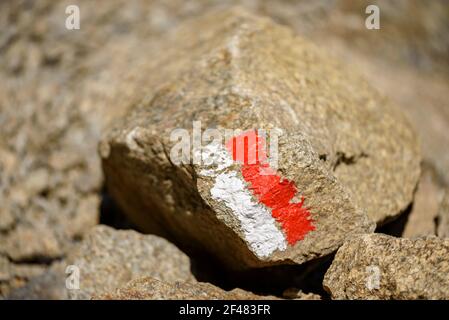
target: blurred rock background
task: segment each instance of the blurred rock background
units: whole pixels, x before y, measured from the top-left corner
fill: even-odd
[[[186,1],[102,0],[96,1],[9,0],[0,2],[0,296],[5,297],[64,260],[74,247],[91,228],[101,222],[117,227],[129,227],[103,189],[103,179],[97,148],[101,133],[110,121],[125,111],[113,109],[117,101],[125,101],[131,107],[137,91],[144,90],[145,77],[134,72],[125,72],[129,66],[145,58],[157,45],[158,37],[178,26],[183,21],[213,9],[223,8],[238,4],[253,12],[268,16],[312,41],[363,74],[378,90],[396,103],[410,119],[421,139],[424,160],[423,173],[413,208],[397,221],[383,228],[384,232],[407,237],[434,234],[446,218],[438,218],[439,204],[449,181],[449,89],[449,2],[442,0],[353,1],[331,0],[305,1]],[[65,8],[72,4],[78,5],[81,12],[81,30],[66,30],[65,25]],[[380,30],[365,29],[366,6],[374,3],[380,7]],[[137,45],[142,49],[131,53],[126,49]],[[126,86],[129,79],[142,86]]]

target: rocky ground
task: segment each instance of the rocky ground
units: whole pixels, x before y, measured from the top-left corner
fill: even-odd
[[[446,131],[449,124],[449,5],[444,1],[376,1],[381,10],[381,30],[367,30],[364,25],[366,1],[123,1],[24,1],[0,1],[0,297],[10,299],[177,299],[181,298],[216,299],[386,299],[449,298],[449,190],[449,136]],[[256,187],[244,161],[233,161],[225,149],[211,150],[223,156],[223,166],[175,165],[167,155],[171,149],[170,132],[176,128],[192,129],[192,122],[200,120],[204,128],[283,128],[278,175],[295,186],[296,196],[285,201]],[[81,11],[81,30],[65,29],[65,7],[76,3]],[[68,266],[78,267],[80,275],[79,291],[66,285],[72,271]],[[288,210],[293,218],[283,218]]]

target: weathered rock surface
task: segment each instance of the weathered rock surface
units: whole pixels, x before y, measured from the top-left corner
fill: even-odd
[[[60,18],[65,8],[64,4],[47,1],[27,3],[23,0],[12,3],[2,3],[0,11],[0,29],[5,30],[0,37],[0,76],[2,84],[0,88],[0,199],[0,252],[16,263],[32,263],[46,265],[49,261],[63,257],[74,240],[79,238],[86,230],[98,223],[101,181],[99,160],[95,152],[101,126],[95,115],[87,112],[89,101],[93,101],[93,92],[79,90],[79,79],[90,76],[78,73],[89,58],[85,55],[86,60],[79,59],[87,52],[80,43],[86,42],[84,30],[77,34],[61,32]]]
[[[133,97],[143,96],[135,93],[146,85],[155,85],[145,78],[153,73],[145,52],[152,52],[151,46],[158,41],[148,41],[154,36],[177,23],[171,20],[167,24],[159,19],[161,11],[156,8],[161,5],[140,1],[133,4],[122,0],[98,4],[88,1],[57,1],[45,0],[34,2],[20,1],[1,2],[0,18],[0,112],[0,255],[7,256],[15,264],[29,263],[47,267],[52,260],[64,258],[71,246],[82,238],[84,233],[99,222],[100,208],[100,193],[103,182],[97,148],[100,134],[109,121],[120,114],[125,104],[134,105]],[[65,10],[67,6],[76,4],[81,8],[83,24],[79,30],[68,30],[64,28]],[[184,11],[182,3],[178,2],[176,6],[179,11]],[[144,57],[146,62],[144,67],[140,62]],[[135,21],[151,21],[139,24]],[[120,110],[113,108],[118,103]],[[158,77],[151,77],[156,83]]]
[[[236,1],[135,1],[117,0],[100,3],[78,0],[57,1],[45,0],[32,2],[19,0],[0,3],[0,67],[0,132],[0,252],[7,257],[10,278],[0,283],[0,296],[12,287],[20,286],[31,276],[39,273],[48,266],[48,261],[65,255],[70,242],[79,238],[85,231],[98,222],[98,191],[101,187],[98,158],[94,154],[101,127],[111,115],[116,102],[121,97],[132,104],[134,77],[125,77],[129,87],[113,80],[123,76],[142,53],[149,54],[153,50],[143,49],[151,35],[163,33],[190,16],[199,15],[211,7],[225,8]],[[367,31],[364,27],[364,4],[356,3],[348,5],[346,1],[334,1],[330,6],[328,1],[294,1],[267,2],[250,0],[240,2],[247,8],[266,14],[308,36],[316,42],[328,45],[333,41],[342,41],[345,54],[360,49],[376,58],[365,61],[372,67],[365,72],[378,88],[400,103],[412,119],[423,140],[424,157],[435,162],[440,175],[448,181],[449,163],[447,125],[449,117],[447,111],[447,83],[424,75],[423,71],[437,72],[448,69],[447,56],[447,15],[434,13],[444,12],[447,8],[445,1],[435,1],[429,4],[414,0],[392,5],[387,1],[377,2],[384,14],[381,28],[389,34]],[[60,29],[65,5],[77,4],[82,8],[82,29],[73,32]],[[427,218],[421,226],[417,218],[406,225],[406,234],[428,232],[430,225]],[[387,56],[393,57],[396,65],[376,63]],[[405,62],[415,70],[401,70],[396,66]],[[141,83],[153,88],[155,83],[147,80]],[[349,61],[354,64],[354,57],[350,55]],[[124,92],[130,95],[124,98]]]
[[[449,189],[446,189],[438,211],[437,222],[437,235],[440,237],[449,238]]]
[[[246,300],[279,299],[273,296],[261,296],[239,289],[234,289],[230,291],[225,291],[208,283],[203,283],[199,282],[195,283],[185,282],[184,283],[178,282],[170,284],[148,277],[138,279],[130,282],[123,287],[115,291],[94,297],[94,299],[111,300],[145,300],[168,299],[166,300],[177,299],[204,300]],[[312,294],[298,294],[294,297],[297,299],[312,300],[320,300],[320,296]]]
[[[66,264],[63,262],[59,262],[54,264],[49,268],[37,276],[29,278],[29,281],[15,288],[4,294],[5,297],[10,300],[58,300],[69,299],[69,292],[66,288],[66,278],[69,274],[65,274],[65,270]]]
[[[332,264],[325,276],[323,286],[331,295],[333,299],[449,299],[449,239],[442,239],[435,237],[429,237],[413,239],[396,238],[380,234],[371,234],[369,235],[362,235],[345,243],[338,251]]]
[[[448,104],[449,96],[449,82],[447,78],[439,76],[435,73],[428,73],[404,67],[399,64],[392,64],[374,59],[370,60],[365,57],[358,56],[353,53],[349,53],[345,48],[341,48],[348,62],[352,63],[354,67],[359,69],[374,87],[389,98],[406,114],[418,135],[421,144],[423,159],[434,167],[439,178],[448,186],[449,180],[449,156],[446,151],[449,147],[449,137],[446,132],[449,122]]]
[[[11,292],[10,298],[17,299],[89,299],[95,294],[100,294],[114,290],[131,280],[141,277],[147,276],[167,282],[182,281],[196,281],[190,271],[190,261],[188,257],[173,245],[164,239],[151,235],[142,235],[134,231],[118,231],[108,227],[100,225],[92,229],[86,236],[85,240],[68,256],[67,260],[54,266],[47,272],[31,280],[26,287]],[[68,266],[75,266],[79,271],[79,289],[66,289],[66,280],[69,275],[65,272],[73,273],[73,269],[66,270]]]
[[[47,268],[46,265],[38,264],[23,263],[17,264],[12,262],[5,256],[0,255],[0,297],[5,297],[9,295],[12,291],[25,285],[29,279],[36,277],[45,272]]]
[[[156,43],[152,36],[172,27],[176,22],[163,23],[158,17],[161,11],[155,8],[159,5],[141,1],[132,4],[122,0],[95,4],[89,1],[57,1],[45,0],[34,2],[20,1],[2,2],[0,12],[0,29],[5,31],[0,36],[0,156],[0,253],[17,263],[39,263],[64,258],[73,243],[78,241],[92,226],[98,224],[100,212],[100,194],[103,182],[97,147],[102,130],[113,119],[126,110],[122,106],[136,104],[134,97],[142,98],[142,94],[135,93],[147,86],[155,86],[158,81],[151,69],[153,65],[146,55]],[[65,10],[67,6],[76,4],[81,8],[83,24],[79,30],[68,30],[64,28]],[[137,24],[136,21],[149,21],[144,17],[149,17],[150,23]],[[183,4],[179,2],[175,5],[182,12]]]
[[[321,296],[317,294],[311,293],[305,293],[299,289],[293,287],[287,289],[282,293],[282,297],[286,299],[306,300],[321,300]]]
[[[242,267],[304,262],[330,253],[351,236],[374,230],[370,219],[380,223],[397,215],[411,203],[419,174],[419,149],[413,132],[403,117],[361,79],[302,39],[295,37],[291,31],[264,18],[258,18],[237,9],[221,13],[215,13],[188,23],[166,39],[179,54],[179,60],[167,67],[160,63],[159,80],[164,80],[164,74],[171,75],[157,88],[148,88],[148,93],[138,106],[106,136],[100,147],[108,189],[131,219],[144,230],[161,234],[188,250],[204,249],[218,256],[232,267]],[[269,226],[268,220],[249,217],[254,224],[239,216],[239,209],[247,218],[258,204],[254,194],[247,193],[239,198],[238,191],[252,191],[242,179],[242,166],[238,162],[219,167],[200,165],[175,165],[169,156],[175,143],[170,140],[170,133],[177,128],[192,129],[192,121],[201,121],[202,128],[233,129],[266,129],[281,128],[284,132],[279,138],[279,174],[296,185],[298,199],[305,198],[303,207],[309,209],[314,228],[304,239],[285,245],[274,243],[280,239],[268,231],[280,225]],[[253,224],[266,228],[265,232],[257,233]],[[205,159],[211,149],[204,148],[202,154]],[[246,200],[251,209],[240,210]],[[268,245],[272,247],[268,250],[260,250]]]
[[[150,276],[168,282],[194,280],[193,276],[190,272],[190,261],[188,257],[173,245],[164,239],[151,235],[141,235],[134,231],[118,231],[105,226],[98,226],[91,231],[78,249],[68,257],[67,264],[77,266],[80,271],[80,290],[70,290],[70,297],[76,299],[88,298],[94,294],[99,294],[113,290],[133,279],[144,276]]]
[[[332,42],[342,43],[343,55],[361,50],[372,58],[362,56],[370,66],[365,73],[378,88],[398,102],[410,116],[423,141],[424,157],[435,163],[439,174],[449,181],[449,162],[447,126],[448,121],[448,81],[428,76],[449,70],[447,55],[448,42],[446,38],[449,15],[445,15],[448,5],[446,1],[423,2],[419,0],[412,0],[392,5],[390,1],[377,1],[382,13],[382,32],[373,32],[364,28],[365,4],[360,2],[334,1],[281,1],[271,2],[252,0],[189,1],[175,0],[136,1],[116,0],[98,3],[87,0],[52,0],[28,1],[1,1],[0,19],[0,130],[0,252],[20,261],[11,262],[11,269],[18,268],[20,275],[23,265],[37,270],[48,266],[48,260],[66,255],[68,244],[98,222],[98,191],[101,187],[98,158],[94,154],[101,127],[112,116],[115,103],[121,97],[133,103],[134,78],[124,76],[143,53],[148,56],[154,50],[142,48],[153,41],[152,35],[160,35],[193,15],[197,16],[211,8],[225,8],[237,2],[251,10],[271,16],[277,21],[287,25],[316,42],[331,47]],[[81,30],[69,31],[62,29],[65,7],[72,4],[79,5],[83,14]],[[355,56],[349,55],[348,60],[354,68]],[[143,88],[155,86],[146,79]],[[39,183],[44,175],[49,177],[49,182]],[[152,74],[152,79],[157,72],[146,71],[141,74]],[[405,64],[409,70],[403,70],[397,67]],[[20,283],[26,280],[22,278],[11,282]],[[28,247],[30,242],[34,243],[32,251]],[[14,231],[17,225],[21,231]]]

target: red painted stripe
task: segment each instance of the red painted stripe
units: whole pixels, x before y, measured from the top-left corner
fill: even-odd
[[[241,162],[241,172],[243,177],[248,184],[253,193],[261,203],[271,208],[271,214],[280,224],[290,245],[294,245],[298,241],[303,239],[307,233],[315,229],[310,211],[305,207],[303,207],[304,199],[303,197],[300,202],[294,203],[291,202],[298,191],[295,183],[279,176],[276,171],[269,167],[267,160],[267,155],[264,147],[265,143],[264,139],[258,135],[255,130],[251,130],[233,138],[226,143],[227,150],[232,154],[234,161]]]

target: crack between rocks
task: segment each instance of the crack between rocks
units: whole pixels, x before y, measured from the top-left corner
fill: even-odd
[[[41,255],[36,255],[32,257],[16,260],[13,259],[7,255],[6,254],[6,258],[10,261],[10,263],[17,265],[38,265],[49,266],[56,262],[64,260],[64,256],[54,257],[49,257]]]
[[[51,266],[53,263],[63,261],[65,257],[64,256],[54,257],[47,257],[42,255],[38,255],[31,257],[23,259],[16,260],[12,258],[7,254],[3,253],[4,254],[0,254],[0,256],[2,256],[6,258],[9,262],[10,263],[14,265],[34,265],[47,266]]]

